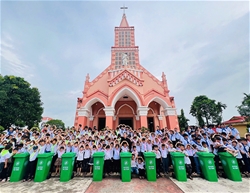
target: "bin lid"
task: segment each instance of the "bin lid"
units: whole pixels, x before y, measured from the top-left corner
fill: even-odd
[[[229,157],[231,158],[234,157],[234,156],[227,152],[218,152],[219,157],[220,156]]]
[[[76,153],[72,152],[67,152],[69,153],[64,153],[62,156],[62,158],[68,158],[66,157],[71,158],[76,156]]]
[[[51,157],[55,154],[53,153],[41,153],[43,154],[37,154],[39,155],[36,157],[40,158],[44,158]]]
[[[21,153],[15,154],[14,158],[22,158],[30,156],[29,155],[29,153],[27,152],[25,153]]]
[[[105,155],[105,153],[103,152],[95,152],[93,155],[93,157],[104,157]]]
[[[197,152],[196,155],[197,153],[198,157],[204,157],[213,158],[214,156],[214,154],[207,152]]]
[[[184,153],[178,152],[170,152],[170,155],[173,157],[185,157]]]
[[[152,152],[144,152],[144,157],[154,157],[155,159],[156,155],[156,154]]]
[[[125,158],[131,158],[132,156],[133,155],[129,152],[121,152],[120,155],[120,157]]]

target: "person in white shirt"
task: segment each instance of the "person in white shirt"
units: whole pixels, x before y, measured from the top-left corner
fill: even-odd
[[[122,144],[121,148],[121,152],[129,152],[129,146],[127,141],[123,141]]]
[[[77,151],[76,158],[76,167],[77,171],[76,176],[82,176],[81,169],[82,171],[84,156],[84,147],[85,146],[81,145],[78,152]]]
[[[44,140],[40,140],[39,143],[38,148],[39,146],[39,154],[41,154],[45,153],[45,147],[46,149],[45,141]]]
[[[91,151],[89,145],[87,144],[86,143],[84,152],[83,167],[83,172],[84,172],[88,173],[89,169],[89,165],[88,164],[90,160],[91,155]]]
[[[111,150],[109,145],[107,145],[105,150],[104,153],[105,151],[104,166],[104,178],[106,173],[107,174],[110,175],[111,171],[112,157],[112,150]]]
[[[54,164],[56,168],[55,175],[53,176],[57,176],[60,175],[60,170],[62,162],[62,156],[65,152],[65,149],[67,149],[63,146],[61,146],[59,150],[57,152],[58,157],[55,162],[55,164]]]
[[[162,158],[163,171],[165,175],[168,173],[168,168],[169,170],[168,166],[169,168],[168,163],[168,159],[167,154],[168,156],[168,150],[165,144],[162,144],[160,149]]]
[[[142,157],[138,157],[137,162],[137,166],[139,173],[139,179],[143,179],[145,176],[145,174],[144,161]]]
[[[131,173],[133,174],[134,173],[138,175],[139,173],[139,171],[137,167],[137,160],[135,155],[133,154],[132,153],[131,164]]]
[[[153,148],[152,153],[153,151],[156,155],[156,169],[157,177],[162,177],[160,173],[161,169],[161,151],[160,153],[159,149],[157,145],[154,145]]]
[[[120,172],[120,150],[121,152],[120,146],[119,144],[115,144],[115,148],[113,150],[113,172],[117,174]]]
[[[8,151],[12,148],[11,147],[10,145],[6,145],[4,149],[1,151],[0,156],[0,175],[4,169],[5,168],[7,168],[8,159],[11,157],[11,153]]]
[[[181,144],[180,149],[181,152],[185,155],[184,159],[186,168],[187,175],[189,179],[193,180],[192,175],[191,177],[192,172],[192,168],[191,161],[190,161],[188,153],[185,151],[185,148],[183,144]]]
[[[39,150],[38,146],[34,146],[33,145],[32,150],[29,151],[30,155],[29,157],[29,161],[27,166],[27,170],[24,177],[23,181],[25,182],[26,181],[31,181],[34,177],[36,169],[37,162],[37,158],[39,151]]]

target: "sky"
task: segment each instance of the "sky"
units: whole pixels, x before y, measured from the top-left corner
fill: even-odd
[[[139,47],[140,63],[160,80],[163,70],[166,75],[171,96],[174,96],[178,115],[183,108],[185,113],[190,120],[189,124],[196,124],[196,119],[189,114],[191,104],[195,96],[206,95],[210,98],[226,104],[227,108],[223,113],[223,120],[227,120],[238,114],[236,106],[240,104],[243,98],[243,93],[249,93],[249,1],[243,1],[138,1],[21,1],[1,1],[1,50],[0,73],[4,75],[12,75],[24,77],[33,87],[37,87],[41,93],[44,110],[43,116],[64,120],[66,126],[73,126],[77,97],[81,97],[86,75],[89,72],[91,81],[111,63],[111,48],[114,44],[114,27],[119,26],[122,16],[121,6],[125,3],[128,8],[126,14],[129,25],[135,27],[135,42]]]

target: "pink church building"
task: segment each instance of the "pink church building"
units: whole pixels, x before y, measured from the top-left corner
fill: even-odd
[[[87,125],[91,127],[95,126],[99,129],[103,129],[105,127],[115,129],[118,124],[125,124],[130,126],[134,129],[145,127],[149,128],[151,132],[154,131],[156,126],[162,128],[166,127],[169,129],[179,128],[175,105],[174,97],[170,96],[165,74],[162,71],[162,79],[159,80],[142,66],[139,59],[139,47],[135,45],[134,27],[128,24],[125,13],[124,13],[119,27],[115,27],[115,38],[114,46],[111,47],[111,63],[107,68],[94,79],[90,81],[89,73],[87,74],[82,97],[77,99],[77,105],[74,124],[75,128],[80,124],[83,126]]]

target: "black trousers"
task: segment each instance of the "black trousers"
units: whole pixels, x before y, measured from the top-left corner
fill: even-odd
[[[13,164],[11,163],[7,163],[7,167],[5,169],[4,167],[0,175],[0,179],[6,179],[7,180],[11,173]]]
[[[54,172],[55,171],[55,167],[54,164],[56,160],[58,157],[58,155],[57,154],[53,156],[51,165],[50,170],[50,172]]]
[[[246,154],[242,154],[242,158],[244,163],[244,171],[250,173],[250,166],[249,157],[248,159]]]
[[[186,168],[187,176],[190,177],[192,173],[192,165],[190,164],[185,164]]]
[[[89,165],[88,165],[90,158],[85,158],[83,161],[83,169],[82,167],[83,172],[89,172]]]
[[[119,169],[121,168],[120,164],[121,166],[120,159],[117,160],[113,159],[113,172],[119,172],[120,174],[121,170]]]
[[[145,176],[145,169],[140,169],[139,167],[138,171],[139,169],[139,176]]]
[[[27,166],[27,170],[24,177],[25,180],[33,179],[35,174],[37,162],[37,159],[33,161],[29,161]]]
[[[190,162],[191,160],[192,173],[196,172],[195,171],[195,166],[194,157],[193,156],[189,156]]]
[[[159,159],[156,159],[156,170],[157,174],[160,174],[161,168],[161,158],[157,158]]]
[[[214,159],[217,173],[218,173],[219,169],[219,160],[220,160],[218,155],[215,155]]]
[[[104,163],[104,173],[110,173],[111,171],[111,167],[112,161],[110,160],[105,160]]]

